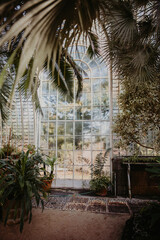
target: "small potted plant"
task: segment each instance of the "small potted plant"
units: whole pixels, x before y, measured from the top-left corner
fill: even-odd
[[[97,195],[104,196],[108,195],[107,194],[108,187],[111,185],[109,177],[105,175],[103,170],[106,159],[106,155],[104,156],[103,157],[102,153],[98,153],[95,160],[95,164],[93,168],[92,169],[92,178],[90,182],[90,189]]]
[[[0,162],[0,173],[1,171],[0,180],[0,203],[2,210],[2,214],[4,225],[8,224],[7,222],[11,224],[18,223],[20,224],[20,231],[22,232],[25,218],[29,218],[29,223],[31,222],[32,216],[32,199],[35,198],[37,206],[41,203],[43,210],[43,201],[42,196],[44,197],[47,195],[43,189],[43,184],[40,177],[40,169],[37,163],[42,163],[42,158],[38,155],[31,155],[28,150],[26,153],[22,152],[19,159],[14,161],[11,159],[7,160],[1,159]]]
[[[43,184],[44,182],[43,188],[45,191],[49,191],[51,188],[52,182],[54,178],[54,168],[56,160],[56,157],[53,157],[51,158],[47,156],[47,158],[44,162],[44,167],[42,169],[44,172],[44,176],[42,178]]]

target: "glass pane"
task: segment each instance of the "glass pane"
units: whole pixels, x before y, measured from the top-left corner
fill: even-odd
[[[101,134],[101,122],[93,122],[92,127],[92,134]]]
[[[51,83],[50,86],[50,95],[53,95],[57,97],[57,92],[55,88]]]
[[[91,150],[91,137],[84,137],[83,140],[83,150]]]
[[[72,169],[73,161],[73,151],[66,151],[64,152],[65,154],[64,159],[65,165],[68,165],[68,169]]]
[[[105,106],[102,106],[101,109],[101,119],[104,120],[109,120],[109,108]]]
[[[80,99],[82,103],[84,106],[91,105],[91,94],[89,93],[83,93],[81,99]]]
[[[93,105],[95,106],[99,106],[101,103],[101,98],[100,93],[94,93],[93,96]]]
[[[108,91],[108,79],[104,78],[105,79],[101,79],[101,89],[105,91]]]
[[[74,165],[82,165],[83,162],[82,157],[82,151],[75,151],[74,154]]]
[[[75,107],[75,119],[78,120],[82,120],[82,107]]]
[[[49,95],[49,82],[42,82],[42,95]]]
[[[47,137],[48,136],[41,136],[41,148],[47,149],[48,148]]]
[[[58,122],[58,135],[65,135],[65,123],[63,122]]]
[[[65,108],[59,108],[58,111],[58,119],[60,120],[64,120],[65,118]]]
[[[75,122],[75,135],[82,135],[82,122]]]
[[[49,97],[47,96],[42,96],[42,104],[41,102],[42,107],[48,107],[49,103]]]
[[[88,55],[86,55],[83,57],[83,61],[87,63],[90,62],[90,59]]]
[[[93,68],[97,67],[97,64],[93,59],[89,64],[90,67]]]
[[[91,179],[91,167],[89,166],[83,166],[83,179],[89,179],[87,180]]]
[[[75,139],[75,149],[77,150],[81,150],[82,148],[82,137],[80,136],[76,136]]]
[[[91,108],[89,107],[85,108],[83,108],[83,119],[86,120],[90,120],[91,118]]]
[[[80,52],[76,51],[75,54],[75,59],[82,59],[82,58],[84,54]],[[78,66],[80,63],[78,60],[77,62]]]
[[[49,123],[49,135],[55,135],[56,133],[56,123]]]
[[[76,46],[78,47],[76,48],[78,52],[83,53],[85,53],[87,49],[85,46],[81,45],[80,46]]]
[[[83,135],[90,135],[91,133],[91,122],[84,122],[83,125]]]
[[[91,151],[83,151],[83,165],[90,165],[91,163]]]
[[[56,120],[56,108],[50,108],[49,111],[49,120]]]
[[[58,178],[59,176],[59,171],[60,169],[58,168],[63,168],[64,167],[64,163],[65,151],[58,151],[57,154],[58,170]]]
[[[101,109],[98,107],[94,107],[93,110],[93,117],[92,115],[93,119],[94,120],[100,120],[101,116]]]
[[[42,119],[44,120],[48,120],[48,108],[42,108],[43,114]]]
[[[75,166],[74,169],[74,179],[82,179],[82,166]]]
[[[46,135],[48,132],[48,124],[49,123],[45,122],[43,123],[42,124],[41,134],[43,135]]]
[[[88,65],[83,62],[81,62],[81,67],[84,71],[89,70],[89,69]]]
[[[49,97],[49,101],[48,106],[51,107],[55,107],[57,102],[57,97],[52,95],[52,96]]]
[[[108,76],[108,70],[106,66],[102,67],[100,65],[100,76]]]
[[[94,77],[99,77],[100,75],[100,71],[98,67],[94,68],[93,68],[91,72],[91,76]]]
[[[66,149],[69,150],[73,150],[73,138],[66,137]]]
[[[49,142],[48,144],[49,146],[48,145],[49,149],[55,149],[56,147],[56,139],[53,137],[49,137]]]
[[[66,135],[73,135],[73,122],[66,122]]]
[[[98,150],[102,149],[101,138],[101,136],[92,136],[92,149],[94,150]]]
[[[91,92],[91,88],[90,81],[83,81],[83,91],[86,92]]]
[[[101,88],[100,79],[94,79],[92,80],[93,84],[93,92],[100,92]]]
[[[64,137],[58,137],[57,140],[57,145],[58,149],[64,149]]]
[[[110,123],[108,122],[101,122],[101,134],[108,135],[110,134]]]
[[[66,120],[73,120],[74,116],[73,108],[71,107],[66,107]]]
[[[58,104],[64,104],[65,102],[65,96],[60,94],[58,96]]]
[[[102,149],[108,150],[106,149],[110,148],[110,137],[108,134],[107,136],[103,136],[101,137],[102,143]]]
[[[107,106],[109,106],[109,96],[107,92],[103,91],[101,94],[101,104]]]

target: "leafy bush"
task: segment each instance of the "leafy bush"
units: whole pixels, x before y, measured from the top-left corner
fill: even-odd
[[[160,223],[160,204],[157,203],[153,203],[145,207],[137,214],[136,214],[128,220],[127,221],[123,232],[122,239],[120,240],[159,240],[160,238],[160,227],[159,229]]]
[[[98,153],[95,160],[95,164],[92,169],[92,178],[90,182],[90,189],[95,192],[99,192],[103,189],[108,189],[109,183],[110,185],[110,180],[108,176],[106,176],[103,170],[105,162],[106,162],[106,155],[102,156],[104,155],[102,153]]]

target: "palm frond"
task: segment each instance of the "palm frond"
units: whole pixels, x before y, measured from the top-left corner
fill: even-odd
[[[41,70],[45,61],[53,60],[52,68],[52,72],[54,72],[57,53],[62,50],[61,46],[67,49],[69,45],[77,41],[81,36],[86,37],[89,31],[95,23],[96,19],[100,17],[101,11],[109,5],[105,4],[110,1],[103,0],[99,1],[91,0],[76,1],[58,0],[54,0],[42,1],[37,0],[33,1],[27,1],[21,6],[19,10],[13,12],[13,15],[10,14],[7,20],[0,28],[1,33],[7,26],[11,26],[9,30],[3,36],[0,42],[0,46],[7,41],[11,41],[16,40],[19,35],[23,32],[22,36],[16,49],[23,47],[19,63],[19,66],[17,74],[17,79],[20,79],[23,75],[32,58],[34,58],[31,75],[32,82],[37,68]],[[19,1],[14,0],[7,3],[0,3],[0,10],[3,15],[7,7],[12,10]],[[13,26],[10,24],[14,22]],[[59,52],[60,56],[61,52]]]

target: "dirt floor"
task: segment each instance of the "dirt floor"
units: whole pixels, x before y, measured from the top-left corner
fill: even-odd
[[[14,225],[5,227],[0,223],[0,240],[120,240],[124,225],[126,221],[130,216],[129,214],[106,213],[104,214],[87,212],[75,211],[65,211],[54,209],[45,209],[43,213],[42,213],[41,209],[33,209],[33,216],[31,224],[25,223],[24,229],[22,234],[19,233],[19,225]]]

